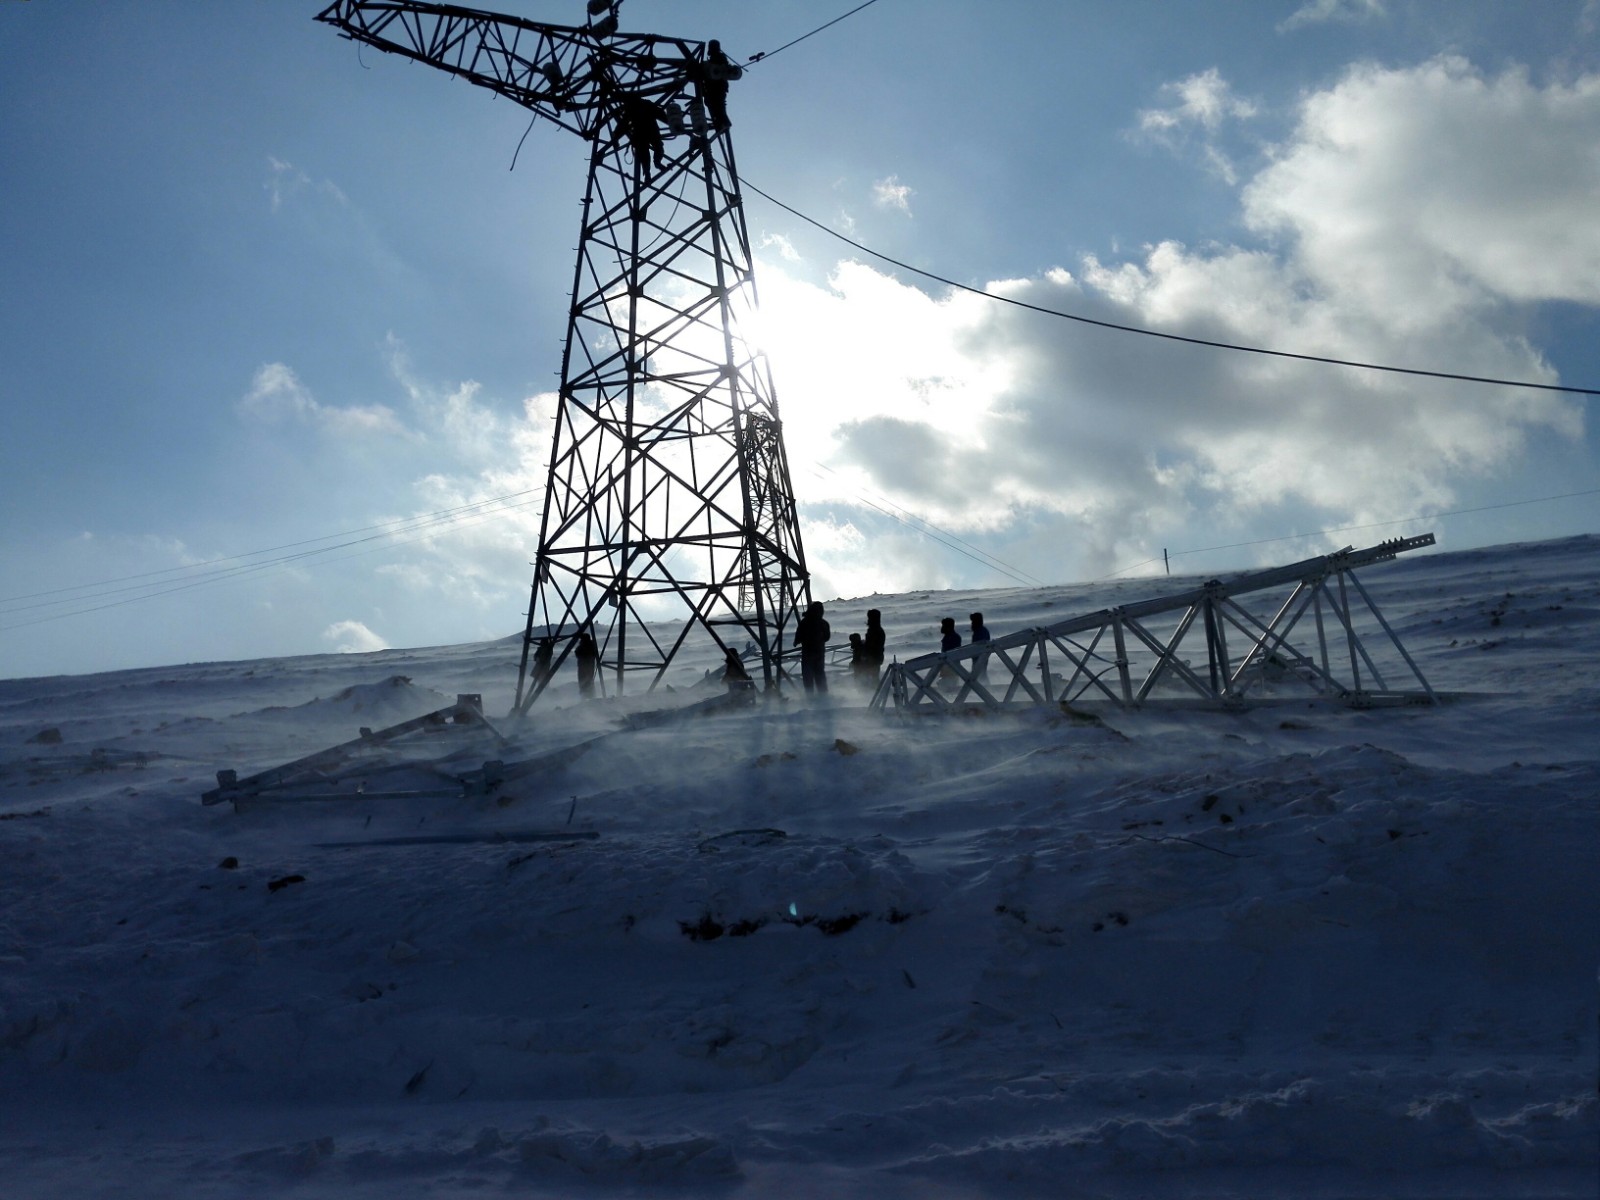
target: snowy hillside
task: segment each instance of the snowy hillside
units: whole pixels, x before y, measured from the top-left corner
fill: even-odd
[[[1594,1196],[1600,1154],[1596,974],[1600,953],[1600,537],[1414,556],[1360,574],[1436,689],[1474,694],[1441,707],[1358,711],[1311,700],[1239,713],[1038,710],[1000,717],[906,718],[871,711],[837,672],[831,700],[662,723],[640,718],[655,702],[577,702],[569,680],[499,758],[535,764],[494,793],[201,806],[222,767],[245,775],[482,692],[491,720],[509,707],[516,642],[0,682],[0,1196],[17,1197],[774,1196]],[[938,620],[982,607],[995,634],[1183,586],[1184,582],[880,597],[829,605],[837,643],[877,606],[901,658],[936,648]],[[456,759],[375,774],[370,791],[444,791],[486,753],[468,744]],[[693,686],[710,661],[685,664],[675,685]]]

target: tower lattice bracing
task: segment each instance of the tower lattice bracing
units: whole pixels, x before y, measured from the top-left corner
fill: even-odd
[[[788,676],[786,643],[809,598],[809,585],[777,404],[767,364],[753,339],[757,292],[733,149],[719,99],[738,70],[698,41],[615,33],[612,15],[584,27],[561,27],[451,6],[388,0],[340,0],[318,16],[356,40],[421,61],[494,90],[590,142],[589,168],[542,519],[514,709],[525,713],[587,628],[598,642],[601,681],[619,692],[636,680],[653,688],[687,640],[699,634],[759,658],[768,687]],[[533,649],[548,635],[548,665]]]

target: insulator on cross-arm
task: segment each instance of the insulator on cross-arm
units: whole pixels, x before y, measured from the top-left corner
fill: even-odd
[[[609,37],[618,30],[617,0],[589,0],[587,9],[591,22],[591,31],[595,36]]]

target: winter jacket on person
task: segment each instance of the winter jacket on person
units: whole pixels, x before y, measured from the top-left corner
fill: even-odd
[[[831,635],[831,627],[824,617],[821,604],[814,602],[812,606],[797,624],[794,642],[805,654],[820,654],[824,652]]]

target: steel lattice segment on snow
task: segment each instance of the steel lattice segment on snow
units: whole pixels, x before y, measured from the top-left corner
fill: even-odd
[[[1434,543],[1432,533],[1390,541],[1361,551],[1350,549],[1226,581],[1214,580],[1190,591],[1099,611],[944,653],[929,654],[887,667],[872,706],[925,711],[1098,701],[1129,707],[1171,702],[1237,704],[1291,687],[1355,704],[1438,701],[1436,694],[1354,571]],[[1242,599],[1285,588],[1290,592],[1264,616]],[[1400,688],[1385,681],[1385,670],[1412,683]],[[1305,627],[1315,634],[1310,645],[1292,638]],[[1380,665],[1379,656],[1392,652],[1390,663]]]

